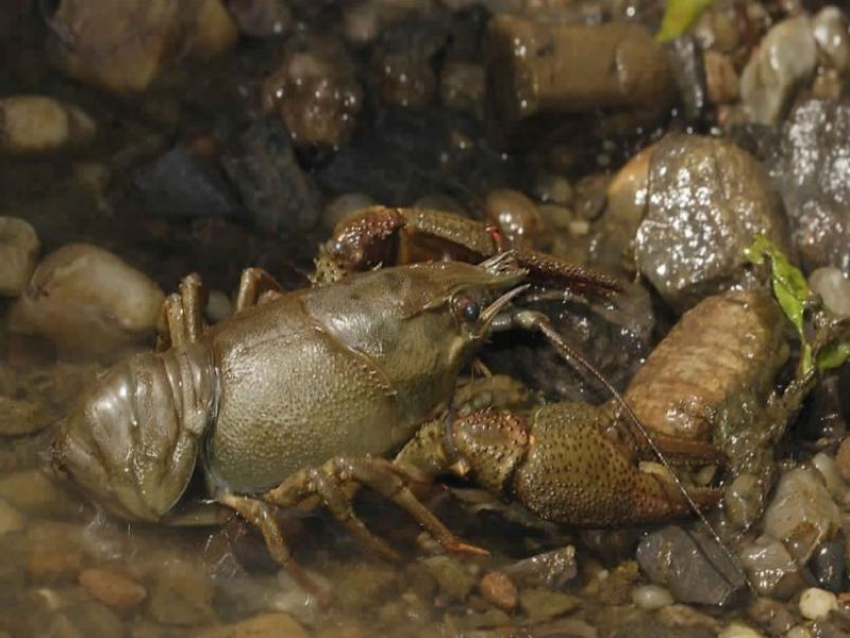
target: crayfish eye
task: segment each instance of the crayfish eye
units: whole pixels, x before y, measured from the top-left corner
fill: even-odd
[[[463,321],[472,323],[478,321],[481,311],[481,304],[477,301],[468,297],[459,297],[454,300],[454,310],[457,316]]]

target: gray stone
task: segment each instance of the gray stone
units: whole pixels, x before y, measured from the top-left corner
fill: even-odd
[[[700,532],[687,532],[680,527],[670,526],[647,536],[638,547],[637,558],[641,568],[653,582],[666,586],[677,601],[719,606],[730,603],[736,595],[746,587],[743,576],[716,542]]]
[[[796,562],[781,542],[765,534],[751,544],[743,548],[739,552],[741,561],[748,573],[750,580],[758,593],[773,598],[786,600],[792,597],[804,584],[803,576]]]

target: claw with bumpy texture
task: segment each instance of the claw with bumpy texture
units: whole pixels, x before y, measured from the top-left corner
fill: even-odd
[[[468,477],[480,486],[494,493],[512,497],[544,520],[579,527],[605,527],[656,522],[691,515],[691,507],[672,480],[659,473],[642,471],[634,452],[606,433],[611,417],[603,408],[577,403],[559,403],[543,406],[526,415],[502,411],[482,410],[431,424],[439,433],[423,429],[399,454],[395,462],[428,472],[436,469]],[[677,441],[664,437],[654,441],[677,464],[688,466],[723,463],[723,455],[711,445],[692,442],[679,446]],[[692,486],[687,492],[701,510],[713,507],[720,500],[721,490]]]
[[[590,294],[606,298],[622,291],[622,286],[612,278],[564,261],[554,256],[534,250],[522,244],[513,243],[494,226],[437,210],[413,208],[393,208],[374,206],[352,213],[337,224],[330,240],[321,246],[313,279],[317,283],[332,283],[348,273],[368,270],[381,266],[408,264],[421,261],[450,260],[477,263],[509,249],[514,252],[519,266],[528,270],[531,282],[548,285],[578,294]]]

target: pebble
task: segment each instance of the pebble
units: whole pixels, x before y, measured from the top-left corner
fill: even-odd
[[[22,95],[0,99],[0,153],[19,154],[32,154],[47,153],[87,144],[94,138],[97,130],[96,124],[88,115],[78,108],[47,97],[31,95]]]
[[[850,481],[850,436],[843,438],[835,457],[835,463],[836,469],[840,476],[846,481]]]
[[[839,473],[833,458],[822,451],[813,457],[811,462],[814,467],[822,476],[826,486],[832,496],[839,500],[842,498],[847,489],[847,487]]]
[[[538,201],[544,204],[553,204],[561,206],[570,206],[573,201],[573,190],[570,182],[565,176],[549,173],[539,173],[536,178],[533,191]]]
[[[830,266],[815,269],[809,276],[808,281],[813,292],[819,294],[825,306],[832,312],[841,316],[850,315],[850,279],[838,268]]]
[[[731,484],[724,490],[723,499],[729,521],[740,529],[749,528],[755,520],[761,516],[763,505],[762,489],[758,478],[752,474],[744,472],[735,477]]]
[[[757,598],[747,607],[747,613],[750,619],[772,636],[784,635],[793,626],[797,619],[794,609],[784,603],[768,598]]]
[[[801,625],[798,625],[793,627],[785,634],[784,638],[812,638],[812,634],[809,628]]]
[[[37,579],[53,579],[60,580],[75,575],[80,571],[84,558],[81,544],[80,529],[77,525],[61,523],[42,523],[30,530],[27,535],[28,540],[27,569],[31,576]]]
[[[114,356],[123,349],[153,335],[165,295],[152,280],[116,255],[96,246],[81,243],[64,246],[44,258],[33,274],[28,287],[9,312],[9,328],[11,332],[48,338],[63,355],[83,357]]]
[[[212,583],[204,570],[196,565],[181,561],[172,561],[165,564],[155,572],[148,608],[151,617],[158,622],[168,625],[191,627],[210,623],[216,620],[216,615],[212,605],[214,592]]]
[[[633,603],[640,608],[645,610],[652,611],[674,604],[675,601],[669,591],[665,588],[654,585],[642,585],[633,589],[631,595]]]
[[[517,584],[524,587],[546,587],[554,589],[558,589],[565,586],[578,576],[578,570],[575,546],[568,545],[563,547],[523,559],[507,567],[503,571]]]
[[[836,610],[838,607],[837,597],[832,593],[822,589],[813,587],[807,589],[801,594],[799,604],[800,613],[806,618],[812,620],[816,620],[826,618],[832,610]]]
[[[227,294],[217,288],[210,291],[205,310],[205,314],[207,318],[212,324],[219,323],[231,317],[234,311],[234,306]]]
[[[27,513],[55,513],[60,509],[60,505],[67,503],[67,499],[60,489],[39,470],[29,470],[5,475],[0,478],[0,498],[4,499],[14,507]]]
[[[199,638],[309,638],[309,632],[290,615],[282,613],[268,613],[234,624],[217,627],[202,631],[196,635]]]
[[[147,592],[145,588],[122,574],[106,569],[97,569],[91,568],[81,572],[78,579],[83,588],[94,598],[110,607],[120,610],[127,610],[137,605],[147,597]]]
[[[448,556],[435,556],[424,559],[422,562],[437,582],[440,594],[448,599],[458,601],[464,601],[477,583],[477,579],[472,575],[463,562]]]
[[[739,77],[729,56],[713,50],[707,50],[704,55],[704,63],[708,98],[714,104],[723,104],[735,102],[739,96]]]
[[[485,200],[484,209],[487,218],[496,223],[509,239],[531,239],[542,231],[542,219],[535,204],[521,192],[510,189],[498,189],[488,193]]]
[[[754,587],[759,594],[778,599],[788,599],[797,593],[804,582],[803,577],[797,564],[786,548],[784,544],[772,537],[763,535],[750,544],[745,546],[739,550],[739,557]]]
[[[519,595],[520,606],[524,614],[533,622],[547,620],[568,613],[581,606],[581,599],[576,596],[543,588],[532,588],[521,591]]]
[[[442,103],[446,108],[478,115],[482,115],[486,86],[486,73],[484,65],[466,62],[449,62],[442,70],[440,77],[440,95]]]
[[[840,512],[826,488],[819,474],[809,470],[797,468],[785,473],[780,479],[772,501],[766,510],[763,521],[764,532],[783,542],[794,558],[803,563],[808,561],[816,547],[833,536],[840,525]]]
[[[836,6],[827,6],[818,13],[812,20],[812,32],[817,45],[822,64],[843,73],[850,69],[850,34],[846,18]]]
[[[823,544],[816,551],[809,564],[811,570],[819,585],[823,588],[836,593],[840,593],[843,587],[845,574],[845,540],[841,534],[835,539]]]
[[[0,536],[13,532],[19,531],[25,528],[26,522],[24,516],[14,507],[4,500],[0,499]]]
[[[761,633],[748,626],[738,622],[734,622],[727,626],[718,634],[718,638],[764,638],[764,634]]]
[[[513,610],[517,606],[518,600],[518,595],[517,588],[508,576],[502,572],[495,571],[488,573],[484,576],[479,584],[479,588],[484,599],[502,609],[509,611]]]
[[[334,230],[339,221],[354,212],[372,206],[376,204],[375,200],[367,194],[359,192],[353,192],[341,195],[330,201],[324,208],[320,217],[320,222],[323,229],[330,233]]]
[[[817,62],[817,52],[810,17],[804,15],[784,20],[771,28],[751,57],[741,76],[740,92],[747,114],[752,122],[770,126],[778,123],[798,86],[812,78]]]
[[[36,260],[40,247],[40,241],[34,228],[26,221],[18,218],[0,216],[0,264],[4,264],[0,271],[0,296],[17,296],[23,292],[35,267]]]
[[[51,424],[52,418],[46,415],[42,407],[30,401],[0,396],[0,436],[16,437],[36,433]]]

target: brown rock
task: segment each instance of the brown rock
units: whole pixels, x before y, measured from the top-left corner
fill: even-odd
[[[149,604],[150,615],[157,621],[167,625],[194,626],[206,624],[216,621],[216,615],[212,607],[214,591],[211,581],[203,569],[187,562],[173,561],[161,567],[156,573]]]
[[[482,579],[479,585],[481,593],[484,599],[502,609],[509,611],[513,610],[516,606],[518,602],[518,595],[517,588],[508,576],[502,572],[494,571],[486,574]]]
[[[715,104],[731,103],[737,100],[739,96],[739,79],[729,56],[709,49],[704,55],[704,63],[708,96],[710,101]]]
[[[200,633],[198,638],[309,638],[309,633],[299,623],[288,614],[280,613],[271,613],[258,616],[239,623],[214,628]]]
[[[70,524],[48,523],[36,527],[30,532],[27,565],[28,572],[36,579],[54,578],[59,579],[79,572],[83,561],[83,555],[79,540],[79,528]]]
[[[146,598],[147,592],[145,588],[132,580],[118,573],[104,569],[86,569],[79,575],[79,582],[91,596],[110,607],[125,610],[133,607]]]

